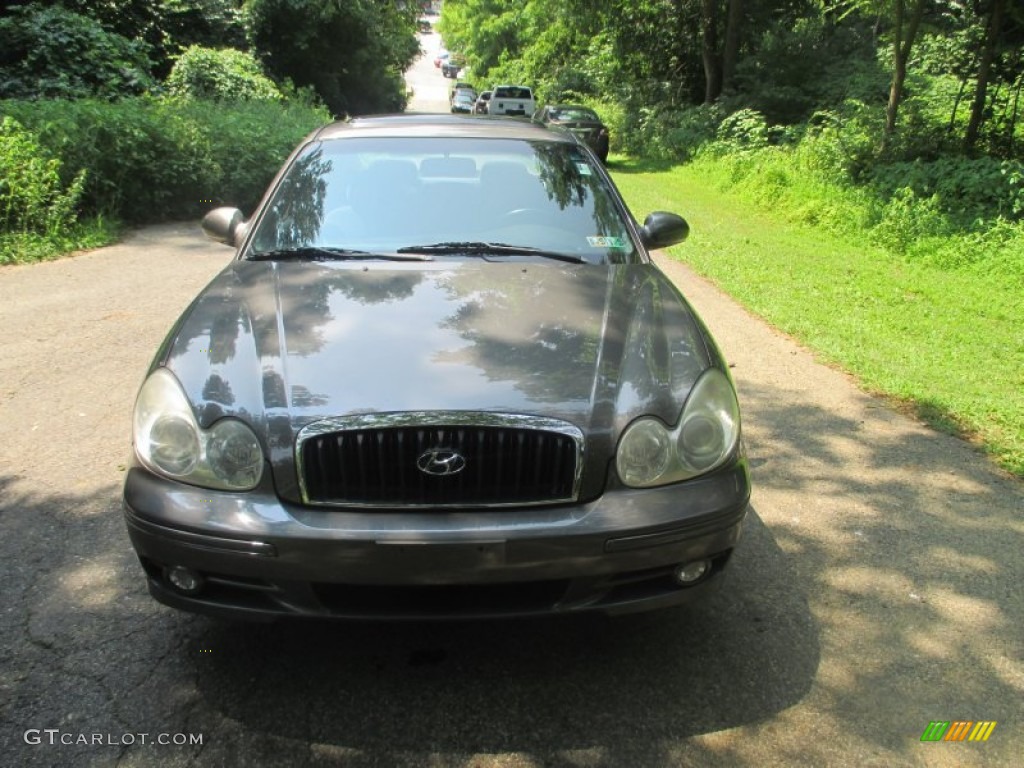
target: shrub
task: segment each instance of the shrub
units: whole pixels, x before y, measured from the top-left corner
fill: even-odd
[[[696,156],[702,148],[713,140],[723,115],[719,107],[714,104],[685,108],[641,108],[626,112],[624,148],[642,156],[662,159],[684,161]]]
[[[215,49],[194,45],[186,49],[176,61],[166,81],[168,91],[175,95],[219,101],[230,100],[280,100],[283,96],[273,82],[264,75],[259,64],[251,54],[233,49]]]
[[[951,233],[952,229],[947,218],[941,212],[937,195],[921,198],[909,187],[900,187],[881,210],[879,219],[872,232],[874,240],[896,254],[907,254],[912,245],[926,238],[943,237]]]
[[[66,184],[82,170],[88,171],[81,201],[84,211],[134,223],[193,218],[218,204],[234,205],[248,211],[255,206],[275,172],[297,142],[313,128],[327,122],[328,116],[321,110],[269,101],[221,102],[138,98],[112,103],[90,100],[70,102],[6,102],[3,108],[33,130],[52,155],[63,159],[62,174]]]
[[[931,161],[898,162],[877,166],[870,174],[870,183],[883,198],[892,196],[896,190],[906,186],[918,197],[935,196],[937,204],[943,211],[956,218],[962,226],[971,227],[975,221],[1000,217],[1014,218],[1024,216],[1024,163],[1018,160],[1005,160],[989,157],[943,156]]]
[[[7,17],[0,19],[0,36],[4,49],[0,54],[0,98],[77,98],[93,96],[107,98],[142,93],[153,84],[149,72],[150,64],[144,44],[107,31],[97,21],[58,6],[44,7],[38,4],[9,8]]]
[[[66,189],[60,178],[61,161],[47,154],[34,135],[11,117],[5,117],[0,124],[0,263],[17,260],[20,250],[46,251],[46,243],[64,235],[74,226],[76,219],[75,207],[84,187],[85,171],[79,171]]]
[[[727,151],[743,151],[760,149],[766,147],[769,142],[769,130],[765,118],[761,113],[751,109],[741,109],[729,115],[718,126],[716,133],[717,143]]]

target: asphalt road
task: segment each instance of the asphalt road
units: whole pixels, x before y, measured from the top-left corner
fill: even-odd
[[[704,316],[734,366],[756,486],[747,527],[722,592],[695,608],[607,621],[594,618],[467,624],[236,626],[174,612],[150,601],[125,532],[118,499],[127,454],[131,403],[151,356],[176,315],[229,258],[229,249],[206,242],[195,224],[149,227],[115,246],[61,261],[0,269],[0,554],[3,621],[0,625],[0,766],[457,766],[464,768],[563,766],[1018,766],[1024,751],[1024,545],[1024,485],[999,473],[973,447],[903,417],[753,317],[677,263],[660,261]],[[920,743],[921,734],[932,720],[997,721],[986,743]]]
[[[440,34],[431,33],[419,36],[422,54],[406,73],[406,83],[412,94],[406,111],[428,113],[433,112],[450,113],[450,103],[448,99],[449,88],[455,81],[442,75],[440,68],[434,67],[433,60],[442,47]]]

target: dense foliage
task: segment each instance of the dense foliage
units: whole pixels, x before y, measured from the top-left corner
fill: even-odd
[[[268,76],[279,90],[311,88],[333,112],[354,114],[402,109],[406,95],[402,74],[419,51],[415,35],[416,5],[375,0],[55,0],[26,3],[15,0],[0,0],[0,98],[105,98],[161,92],[165,81],[181,59],[196,59],[196,50],[231,49],[256,57],[263,69],[257,74]],[[235,86],[222,81],[252,70],[235,57],[232,61],[207,54],[189,73],[185,90],[197,91]],[[216,70],[206,82],[200,82],[199,64],[209,64]],[[179,72],[174,87],[183,88]]]
[[[250,0],[245,4],[246,24],[251,45],[270,73],[279,80],[289,79],[298,87],[311,86],[334,114],[359,114],[402,110],[406,99],[403,73],[420,50],[414,32],[415,10],[412,4],[401,9],[397,3],[368,0]]]
[[[0,104],[5,115],[0,126],[0,264],[46,258],[66,251],[105,244],[115,234],[116,222],[135,223],[196,218],[217,205],[231,205],[251,212],[288,153],[306,133],[329,119],[322,108],[265,100],[218,102],[199,99],[172,100],[141,97],[112,103],[95,99],[7,101]]]
[[[112,97],[120,95],[141,93],[153,85],[146,46],[107,30],[94,19],[57,6],[47,7],[38,3],[11,9],[10,15],[0,18],[0,98],[76,98],[88,96]]]
[[[251,210],[285,157],[303,135],[330,119],[330,113],[357,113],[401,110],[406,96],[402,73],[417,53],[415,5],[371,0],[0,0],[0,213],[0,262],[25,261],[99,243],[111,236],[117,224],[196,217],[219,203]]]
[[[440,27],[450,48],[465,54],[477,79],[531,83],[544,101],[579,100],[594,106],[612,127],[613,150],[672,161],[700,159],[727,168],[727,178],[754,198],[769,201],[776,211],[789,199],[792,217],[864,235],[898,255],[947,266],[986,263],[1019,275],[1024,195],[1024,6],[1007,0],[888,0],[884,3],[855,0],[841,5],[803,0],[447,0]]]
[[[61,162],[41,147],[36,136],[11,117],[4,117],[0,123],[0,264],[16,260],[19,254],[46,255],[48,241],[62,242],[75,231],[76,206],[84,188],[85,172],[81,170],[66,186],[61,177]]]
[[[546,100],[580,98],[619,105],[625,117],[625,149],[641,150],[634,133],[662,138],[680,122],[694,122],[682,114],[701,104],[719,106],[723,116],[739,109],[756,109],[773,125],[795,125],[809,120],[820,109],[836,110],[853,101],[880,115],[875,147],[887,150],[884,157],[916,158],[939,149],[1009,156],[1021,154],[1021,96],[1024,80],[1024,6],[1010,0],[851,0],[842,4],[807,0],[451,0],[444,5],[440,27],[450,48],[464,54],[477,77],[487,82],[524,79]]]
[[[280,100],[283,96],[274,83],[264,75],[259,64],[251,54],[233,49],[215,49],[194,45],[185,50],[177,60],[166,81],[167,89],[171,94],[217,101],[232,100]]]

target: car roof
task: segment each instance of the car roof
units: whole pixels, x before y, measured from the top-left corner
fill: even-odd
[[[440,114],[408,114],[359,117],[326,125],[310,137],[314,140],[330,140],[359,137],[430,137],[495,138],[535,140],[563,143],[575,143],[573,138],[527,120],[498,116],[471,116]]]

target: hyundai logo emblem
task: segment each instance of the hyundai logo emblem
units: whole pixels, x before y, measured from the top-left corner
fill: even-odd
[[[417,459],[417,468],[426,474],[436,476],[447,476],[456,474],[462,471],[466,465],[466,459],[458,452],[449,448],[430,448],[423,452]]]

